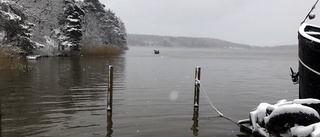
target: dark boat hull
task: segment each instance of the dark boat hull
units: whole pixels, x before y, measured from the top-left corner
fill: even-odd
[[[298,35],[299,43],[299,98],[315,98],[320,99],[320,45],[320,29],[319,27],[307,24],[302,24],[299,30],[299,37]]]

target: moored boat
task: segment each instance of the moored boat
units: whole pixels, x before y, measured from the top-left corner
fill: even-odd
[[[316,2],[298,29],[298,51],[299,71],[295,72],[291,68],[291,77],[294,84],[299,84],[299,99],[293,100],[294,101],[281,100],[277,103],[273,105],[266,103],[262,103],[254,110],[249,113],[249,119],[239,121],[238,124],[247,131],[259,136],[267,137],[272,136],[289,136],[310,137],[308,136],[316,137],[320,137],[320,66],[320,26],[310,24],[305,22],[307,18],[312,19],[316,16],[312,12],[319,0],[316,1]]]
[[[299,61],[299,98],[315,98],[320,99],[320,26],[313,25],[305,23],[302,23],[300,27],[298,32],[299,32],[298,38],[299,42],[299,49],[298,53]]]
[[[158,50],[154,50],[154,54],[160,54],[160,51]]]

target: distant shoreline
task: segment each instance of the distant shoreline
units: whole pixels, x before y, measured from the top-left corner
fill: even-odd
[[[129,47],[131,46],[152,47],[176,47],[197,48],[211,48],[224,49],[228,48],[233,49],[257,49],[261,48],[266,49],[264,48],[284,49],[288,49],[292,48],[297,49],[298,45],[287,45],[265,46],[264,47],[258,46],[254,46],[245,44],[241,44],[213,38],[198,38],[194,37],[168,36],[151,35],[137,34],[128,34],[127,37],[127,43]]]

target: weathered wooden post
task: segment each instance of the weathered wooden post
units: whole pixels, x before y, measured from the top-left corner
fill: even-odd
[[[192,132],[193,130],[193,135],[196,136],[198,136],[199,128],[198,130],[199,124],[198,126],[199,122],[198,118],[199,116],[199,109],[198,108],[194,108],[193,115],[193,119],[192,117],[193,123],[193,124],[191,128]]]
[[[1,108],[2,110],[1,103],[2,105],[1,101],[1,97],[0,99],[0,137],[2,136],[2,115]]]
[[[112,111],[113,99],[113,67],[111,64],[109,67],[109,78],[108,85],[107,100],[107,109],[108,111]]]
[[[195,72],[195,80],[194,95],[194,107],[199,107],[199,103],[200,87],[200,77],[201,67],[197,66],[199,67],[196,67]]]
[[[105,137],[112,137],[113,129],[112,130],[113,124],[112,117],[112,113],[113,112],[109,111],[107,113],[107,136]]]

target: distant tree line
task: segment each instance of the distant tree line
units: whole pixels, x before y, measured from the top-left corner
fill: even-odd
[[[136,46],[157,47],[183,47],[204,48],[252,48],[252,46],[244,44],[240,44],[212,38],[203,38],[183,37],[162,36],[150,35],[129,34],[127,40],[129,45],[132,46]]]
[[[296,50],[298,47],[298,45],[286,45],[264,46],[254,46],[245,44],[241,44],[213,38],[207,38],[185,37],[163,36],[155,35],[133,34],[128,34],[127,39],[127,41],[128,45],[132,46],[153,47],[177,47],[198,48],[205,48],[226,49],[291,49]]]
[[[119,17],[116,16],[114,12],[109,9],[105,9],[105,6],[98,1],[100,0],[86,0],[82,1],[68,0],[14,0],[10,1],[0,1],[0,21],[1,45],[6,45],[24,55],[36,54],[55,55],[71,55],[78,54],[81,50],[83,46],[111,46],[120,49],[126,48],[127,44],[126,39],[127,36],[124,24]]]

